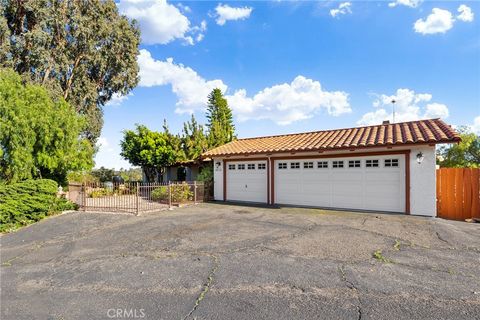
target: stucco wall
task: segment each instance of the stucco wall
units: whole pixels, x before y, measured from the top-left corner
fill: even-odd
[[[410,159],[410,213],[413,215],[432,216],[436,216],[436,170],[435,147],[426,145],[412,148],[395,148],[391,149],[383,148],[373,148],[367,151],[363,150],[357,152],[391,151],[394,150],[411,150]],[[223,158],[214,158],[214,198],[219,201],[223,200]],[[424,158],[422,163],[418,165],[416,156],[419,152],[423,152]],[[343,150],[339,152],[328,152],[334,154],[356,153],[356,151]],[[319,155],[319,153],[313,153],[307,152],[301,154],[297,153],[299,158],[303,155]],[[288,152],[284,154],[275,154],[274,156],[286,155],[291,156]],[[265,157],[264,153],[257,156],[260,157]],[[220,161],[220,166],[215,165]],[[248,158],[254,158],[253,156]]]

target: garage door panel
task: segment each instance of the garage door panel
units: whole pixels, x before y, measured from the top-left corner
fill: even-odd
[[[242,162],[228,162],[227,167],[226,187],[227,191],[226,195],[226,199],[230,201],[241,201],[258,202],[267,203],[267,178],[266,161],[244,161]],[[248,164],[254,165],[254,169],[248,169]],[[260,169],[258,164],[262,164],[265,169]],[[242,165],[244,169],[239,169],[239,165]]]
[[[372,156],[368,157],[358,157],[298,160],[276,160],[274,168],[275,178],[275,202],[281,204],[305,205],[310,206],[347,208],[354,209],[379,210],[401,212],[405,212],[405,173],[403,157],[393,156]],[[395,167],[386,165],[385,159],[397,159]],[[303,167],[303,161],[313,162],[315,167],[307,169]],[[328,162],[328,168],[318,168],[317,161]],[[291,169],[290,162],[300,162],[301,167],[297,169]],[[343,167],[333,168],[333,161],[338,162],[343,162]],[[358,167],[349,167],[349,160],[358,160],[353,165]],[[287,169],[279,169],[279,163],[286,164]],[[366,160],[377,160],[369,162],[370,166],[368,168]],[[370,164],[375,163],[375,168]]]

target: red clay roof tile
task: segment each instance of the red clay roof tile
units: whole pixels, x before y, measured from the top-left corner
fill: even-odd
[[[240,139],[208,151],[204,153],[203,157],[223,156],[266,153],[308,151],[321,151],[327,149],[346,149],[368,147],[376,147],[396,145],[408,145],[422,143],[448,143],[459,142],[460,138],[453,128],[438,118],[392,124],[385,124],[363,127],[329,130],[272,136]]]

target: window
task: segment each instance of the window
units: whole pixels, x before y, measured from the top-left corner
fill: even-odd
[[[398,159],[385,159],[384,165],[386,166],[384,167],[397,167],[399,166]]]
[[[248,164],[247,167],[248,170],[254,170],[255,168],[255,164]]]
[[[266,164],[264,163],[259,163],[257,167],[259,170],[265,170],[266,168]]]
[[[359,168],[361,167],[361,163],[360,160],[349,160],[348,163],[348,167],[351,168]]]
[[[287,163],[279,163],[278,166],[279,169],[287,169]]]
[[[328,168],[328,161],[318,161],[317,164],[317,168]]]
[[[293,162],[291,163],[290,164],[290,168],[293,169],[299,169],[300,167],[300,162]]]
[[[366,167],[379,167],[379,160],[366,160]]]
[[[344,166],[344,162],[342,161],[332,161],[332,167],[335,168],[343,168]]]
[[[244,170],[245,168],[245,164],[238,164],[238,170]]]
[[[235,170],[235,164],[229,164],[228,169],[231,170]]]
[[[313,162],[304,162],[303,164],[303,168],[305,169],[309,169],[313,168]]]

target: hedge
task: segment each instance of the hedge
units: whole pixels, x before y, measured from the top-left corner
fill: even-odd
[[[55,181],[46,179],[41,179],[37,180],[28,180],[17,183],[4,185],[0,184],[0,232],[7,232],[40,220],[50,215],[66,210],[76,209],[76,205],[64,199],[57,198],[56,194],[58,186]]]

